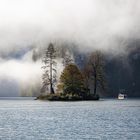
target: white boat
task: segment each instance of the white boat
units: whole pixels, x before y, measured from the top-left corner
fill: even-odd
[[[119,95],[118,93],[118,98],[119,100],[123,100],[126,99],[127,95],[125,94],[120,93]]]
[[[127,98],[127,94],[125,93],[127,93],[126,89],[120,89],[119,91],[118,98],[119,100],[123,100]]]
[[[118,97],[119,100],[123,100],[124,98],[124,94],[119,94]]]

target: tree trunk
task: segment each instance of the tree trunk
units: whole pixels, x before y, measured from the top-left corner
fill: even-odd
[[[54,94],[54,91],[52,83],[50,85],[50,93],[53,94]]]
[[[96,71],[95,69],[94,80],[94,95],[96,95],[97,83],[97,78]]]
[[[52,58],[50,61],[50,93],[53,94],[54,94],[53,84],[52,77]]]

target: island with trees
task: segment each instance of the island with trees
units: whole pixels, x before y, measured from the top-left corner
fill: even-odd
[[[101,52],[96,50],[97,51],[92,52],[85,56],[85,60],[81,67],[80,67],[75,63],[74,58],[73,58],[68,50],[63,52],[60,53],[62,53],[62,57],[63,69],[58,79],[57,74],[57,53],[56,48],[55,48],[53,43],[50,43],[47,48],[44,52],[44,55],[42,59],[43,66],[42,67],[43,71],[42,78],[42,85],[41,92],[40,96],[37,97],[37,99],[54,101],[70,101],[91,100],[99,100],[100,96],[99,92],[105,92],[106,88],[105,76],[104,71],[104,61],[103,56]]]

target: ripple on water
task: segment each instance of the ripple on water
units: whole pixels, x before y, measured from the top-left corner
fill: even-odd
[[[107,140],[130,139],[139,140],[140,134],[140,100],[127,100],[123,101],[113,100],[93,101],[73,102],[49,102],[45,101],[25,100],[0,100],[0,139],[5,140],[39,140],[77,140],[88,139]]]

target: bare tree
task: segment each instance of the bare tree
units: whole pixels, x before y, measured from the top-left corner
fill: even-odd
[[[54,94],[54,85],[56,82],[56,71],[57,73],[56,68],[56,64],[57,64],[55,60],[56,56],[56,52],[52,43],[50,43],[46,51],[45,52],[44,56],[42,60],[42,61],[44,64],[45,65],[41,67],[44,69],[44,74],[43,72],[42,78],[43,82],[42,91],[45,91],[49,88],[50,93]]]
[[[92,53],[91,54],[89,58],[89,62],[88,62],[89,64],[91,76],[92,79],[94,84],[94,94],[95,96],[97,92],[97,88],[99,88],[103,90],[105,90],[105,82],[104,67],[103,56],[101,52],[100,51],[96,51]]]
[[[87,94],[88,92],[90,95],[90,89],[91,75],[91,70],[90,66],[86,63],[84,66],[84,68],[82,70],[82,74],[84,78],[84,86]]]

